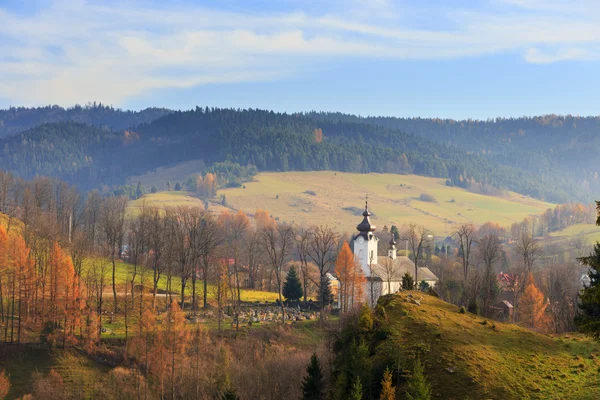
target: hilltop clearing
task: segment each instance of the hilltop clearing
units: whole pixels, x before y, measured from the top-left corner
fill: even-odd
[[[445,180],[412,175],[380,174],[359,174],[322,171],[315,172],[260,173],[253,182],[246,183],[245,188],[223,189],[218,193],[225,195],[228,203],[232,208],[241,209],[250,214],[257,209],[264,209],[281,220],[301,225],[326,224],[341,232],[353,232],[363,210],[365,195],[369,195],[370,208],[374,214],[372,218],[378,229],[393,225],[399,226],[413,222],[426,226],[437,235],[448,235],[455,224],[469,222],[481,224],[487,221],[495,221],[505,226],[522,221],[527,215],[538,214],[555,205],[510,192],[504,192],[499,196],[490,196],[473,193],[460,188],[445,186]]]
[[[435,398],[452,399],[592,399],[600,397],[600,383],[598,377],[600,345],[589,338],[576,334],[571,334],[558,337],[539,334],[515,325],[491,321],[469,313],[460,313],[457,307],[429,295],[405,292],[380,299],[379,315],[385,314],[384,321],[374,335],[375,346],[374,365],[391,357],[390,349],[394,349],[400,359],[408,360],[416,355],[422,360]]]

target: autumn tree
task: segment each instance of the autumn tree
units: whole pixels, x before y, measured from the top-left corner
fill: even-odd
[[[494,304],[499,294],[499,290],[496,275],[494,270],[494,266],[501,256],[501,246],[499,238],[494,234],[488,234],[481,238],[478,243],[477,249],[479,258],[484,263],[484,269],[481,281],[481,294],[483,314],[487,316],[491,316],[491,308]]]
[[[547,326],[547,321],[545,313],[547,305],[544,294],[537,288],[532,274],[530,272],[522,295],[519,300],[519,321],[525,326],[531,329],[543,331]]]
[[[518,255],[522,257],[523,261],[523,265],[525,268],[525,273],[527,274],[531,272],[533,265],[537,259],[539,259],[542,254],[542,249],[540,245],[531,235],[527,233],[523,233],[517,243],[515,250]]]
[[[10,381],[4,370],[0,370],[0,400],[5,399],[9,392],[10,388]]]
[[[184,356],[189,340],[189,332],[186,327],[185,322],[185,316],[176,300],[173,300],[167,314],[165,331],[163,331],[164,339],[163,341],[170,355],[170,381],[171,397],[172,399],[177,398],[175,390],[176,369],[182,367],[182,363],[178,359]]]
[[[112,284],[114,307],[114,312],[117,313],[118,309],[117,298],[116,275],[116,258],[120,256],[121,246],[124,237],[125,219],[125,211],[127,204],[127,197],[110,197],[103,200],[100,210],[100,224],[103,235],[103,246],[112,263]]]
[[[280,225],[276,226],[269,226],[263,227],[260,231],[260,239],[270,264],[271,268],[275,275],[278,287],[279,301],[281,306],[282,318],[282,322],[285,322],[285,311],[282,296],[282,289],[283,281],[282,273],[283,267],[287,261],[293,249],[295,237],[294,232],[292,227],[285,225]]]
[[[463,224],[454,231],[453,235],[455,239],[459,244],[460,252],[462,260],[463,270],[463,277],[465,284],[467,283],[470,264],[471,249],[472,245],[475,240],[475,227],[471,224]]]
[[[383,378],[381,383],[381,387],[382,387],[379,399],[382,400],[395,400],[395,388],[392,383],[392,372],[387,367],[384,373]]]
[[[426,246],[428,246],[433,237],[431,231],[422,226],[419,227],[415,224],[410,224],[404,232],[404,237],[408,240],[408,244],[412,254],[415,269],[414,280],[415,282],[419,282],[418,277],[418,270],[419,262],[421,259]]]
[[[308,255],[316,265],[319,271],[319,295],[321,310],[325,309],[324,308],[327,297],[324,292],[326,291],[325,285],[329,285],[329,280],[326,276],[334,265],[337,253],[338,235],[330,228],[326,226],[320,226],[313,228],[310,243],[309,241]],[[321,318],[323,317],[323,313],[321,313]]]
[[[363,291],[363,287],[366,280],[359,265],[354,258],[354,256],[347,242],[345,240],[338,254],[335,264],[335,273],[340,283],[338,294],[340,299],[341,312],[347,312],[353,308],[355,303],[360,304],[362,300]]]

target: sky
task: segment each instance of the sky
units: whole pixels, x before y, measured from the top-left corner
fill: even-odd
[[[485,118],[551,114],[599,115],[597,95],[600,90],[600,0],[236,0],[178,1],[0,0],[0,109],[11,106],[72,105],[96,101],[116,107],[136,110],[154,106],[185,110],[199,106],[272,109],[278,111],[337,111],[361,115],[380,115],[404,117]]]

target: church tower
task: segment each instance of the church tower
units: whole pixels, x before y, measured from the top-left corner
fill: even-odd
[[[395,260],[397,255],[396,244],[396,243],[393,232],[389,244],[388,256],[393,260]]]
[[[365,276],[370,277],[370,264],[374,265],[378,264],[378,239],[374,234],[376,227],[372,225],[369,218],[371,214],[368,209],[368,198],[365,203],[365,210],[363,213],[363,220],[357,227],[358,233],[354,239],[354,258],[359,262]]]

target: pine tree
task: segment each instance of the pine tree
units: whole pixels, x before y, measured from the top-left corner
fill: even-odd
[[[179,182],[176,182],[174,189],[176,191],[181,191],[182,188]]]
[[[413,369],[413,374],[409,380],[406,395],[408,400],[431,400],[431,389],[429,384],[425,375],[423,366],[418,357],[415,361]]]
[[[356,376],[354,383],[352,385],[350,393],[350,400],[362,400],[363,396],[363,390],[360,378],[359,376]]]
[[[136,199],[138,199],[142,197],[145,191],[141,183],[141,181],[138,181],[137,187],[136,190]]]
[[[402,278],[402,288],[405,290],[413,290],[414,286],[414,280],[412,276],[408,272],[404,274]]]
[[[296,270],[294,266],[292,266],[289,271],[286,277],[286,281],[284,283],[282,291],[283,296],[285,297],[287,301],[293,301],[291,302],[299,301],[303,294],[302,286],[297,274]]]
[[[323,304],[324,306],[328,306],[332,304],[333,302],[333,295],[331,289],[331,284],[329,279],[325,274],[322,278],[322,282],[320,286],[322,289],[318,291],[317,296],[317,303],[321,304],[321,296],[323,296]]]
[[[579,301],[580,314],[576,317],[575,322],[580,331],[589,334],[600,341],[600,243],[597,242],[594,246],[593,252],[589,256],[580,258],[577,260],[589,268],[588,275],[590,282],[589,286],[585,287],[580,294]]]
[[[380,396],[380,400],[395,400],[395,389],[392,385],[392,374],[388,367],[384,373],[382,383],[381,381],[382,388]]]
[[[310,362],[307,367],[307,374],[304,378],[302,385],[302,400],[320,400],[324,399],[324,380],[321,366],[316,354],[314,352],[311,357]]]

